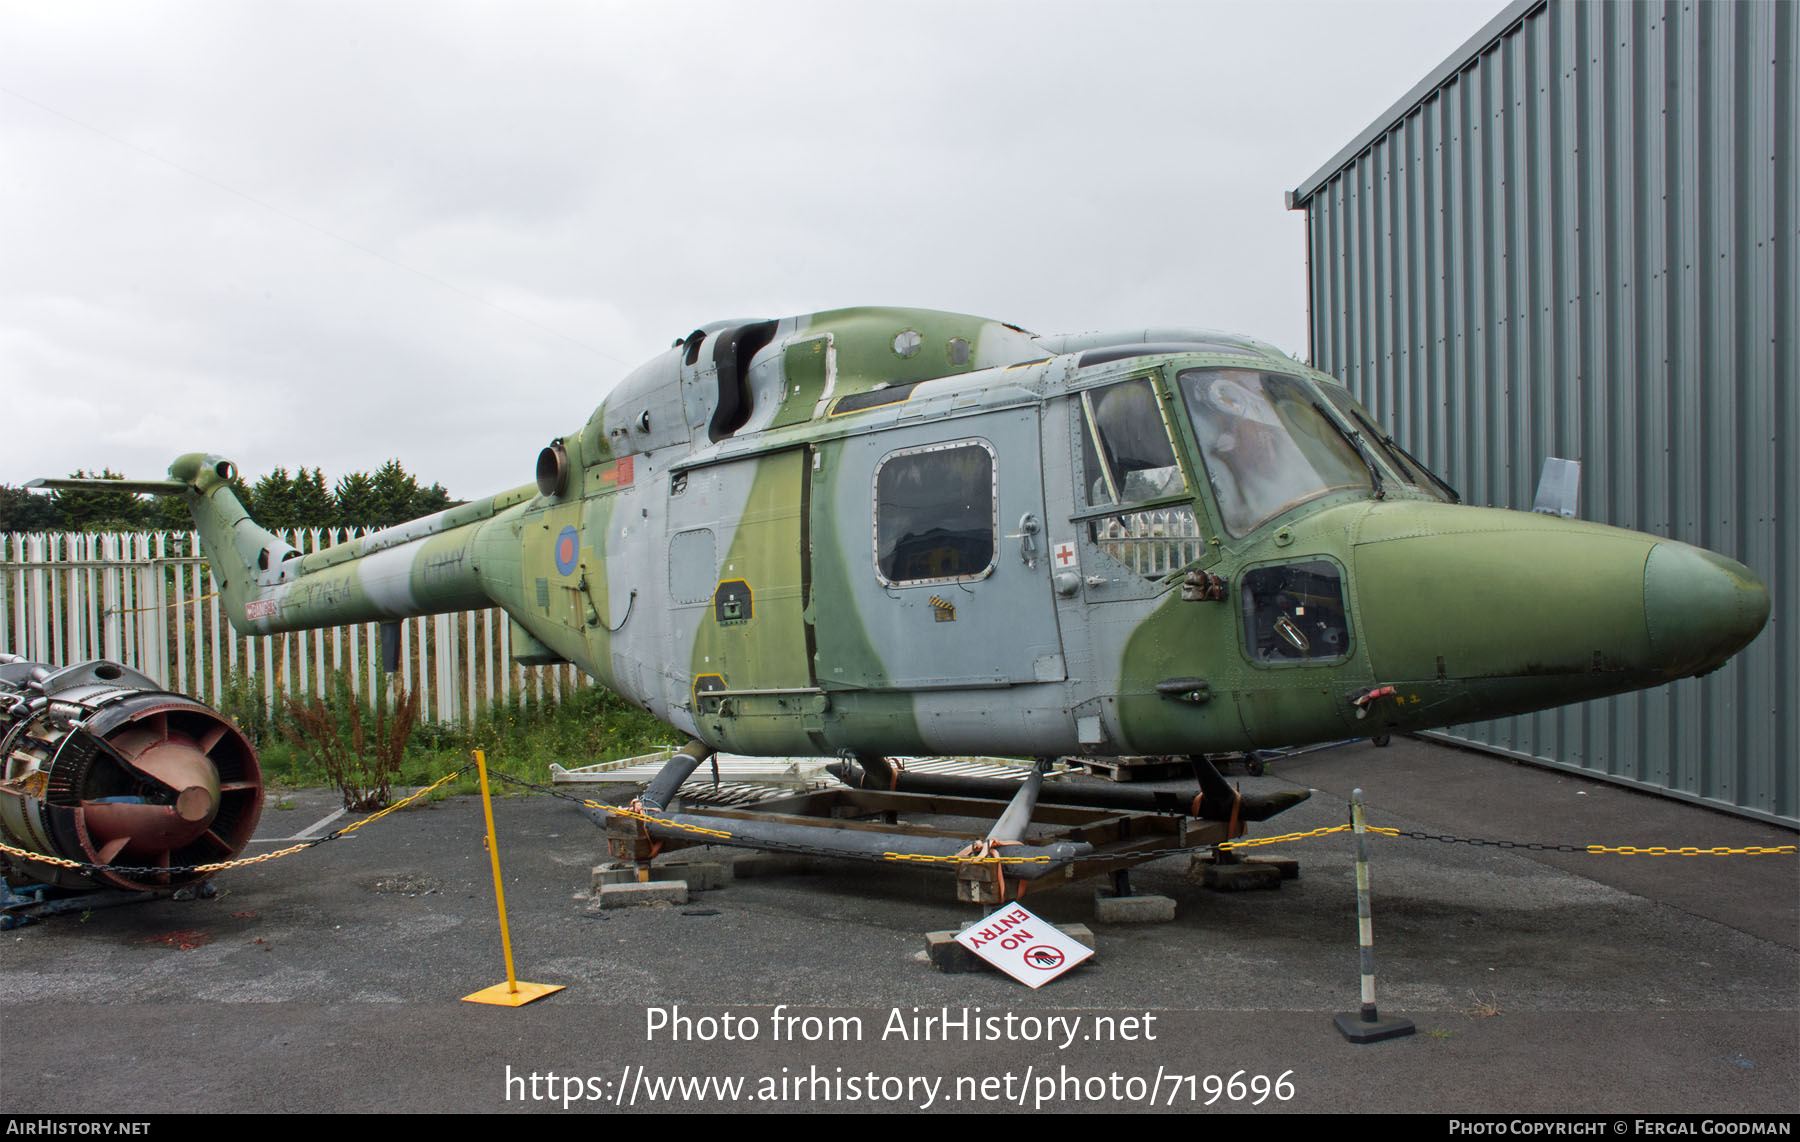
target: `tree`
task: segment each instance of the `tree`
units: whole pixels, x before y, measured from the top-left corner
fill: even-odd
[[[336,485],[334,522],[338,526],[376,528],[384,528],[442,510],[457,503],[440,483],[421,489],[415,477],[406,472],[397,459],[390,459],[374,473],[350,473],[340,478]]]
[[[338,526],[356,528],[371,526],[369,521],[374,518],[376,511],[373,483],[365,472],[353,472],[339,478],[335,488],[335,504],[336,516],[334,523]]]
[[[241,476],[233,475],[230,488],[254,521],[276,532],[300,528],[350,529],[387,527],[445,509],[457,503],[440,483],[425,488],[393,458],[374,473],[352,472],[338,479],[333,492],[319,467],[298,469],[291,477],[285,467],[276,467],[249,486]],[[22,488],[0,485],[0,532],[70,530],[189,530],[193,527],[186,494],[147,496],[99,490],[60,491],[50,496],[34,495]],[[97,478],[123,480],[123,476],[106,469]],[[88,478],[86,472],[76,471],[75,478]]]
[[[168,531],[191,531],[194,526],[192,518],[187,508],[186,497],[177,495],[161,495],[152,498],[150,527]]]
[[[54,507],[68,529],[87,531],[136,531],[153,525],[153,518],[146,498],[125,491],[113,492],[94,490],[60,490],[52,498]],[[124,476],[107,468],[93,479],[124,480]],[[72,475],[76,478],[89,478],[84,471],[79,469]]]
[[[260,525],[273,531],[278,531],[295,526],[296,506],[294,483],[284,467],[279,466],[257,481],[253,491],[254,507],[253,516]]]
[[[291,486],[294,526],[304,528],[329,527],[337,523],[336,507],[319,468],[315,467],[310,474],[302,468],[295,477]]]
[[[411,509],[412,518],[439,512],[460,502],[453,500],[447,491],[441,484],[434,483],[430,488],[420,490],[413,498]]]
[[[52,497],[34,494],[22,488],[0,484],[0,532],[52,531],[65,528],[65,522],[56,508]]]
[[[391,459],[375,472],[372,478],[372,495],[375,517],[368,521],[368,526],[389,527],[414,517],[413,502],[421,493],[415,478],[406,472],[397,459]]]

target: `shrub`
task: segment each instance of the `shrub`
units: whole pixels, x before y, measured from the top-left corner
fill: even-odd
[[[345,809],[366,812],[386,807],[391,802],[392,788],[418,717],[418,692],[396,687],[390,712],[387,676],[380,676],[372,703],[366,707],[354,693],[347,673],[335,670],[331,677],[328,697],[310,696],[283,699],[290,724],[286,734],[296,747],[310,756],[340,791]]]

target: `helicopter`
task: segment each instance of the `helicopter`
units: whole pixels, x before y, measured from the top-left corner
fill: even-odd
[[[1045,336],[997,320],[922,309],[868,307],[701,326],[625,377],[584,424],[538,451],[533,482],[308,555],[252,521],[229,488],[235,468],[216,454],[181,455],[163,479],[105,486],[180,496],[191,511],[233,627],[255,635],[496,606],[510,615],[515,659],[528,665],[570,662],[690,739],[646,790],[613,850],[642,857],[654,826],[679,830],[674,792],[713,752],[843,757],[834,771],[851,789],[1005,802],[985,842],[1021,840],[1045,796],[1041,766],[1022,785],[981,789],[979,779],[910,777],[886,759],[898,755],[1193,757],[1201,796],[1172,810],[1162,794],[1086,794],[1093,814],[1133,807],[1181,819],[1168,831],[1186,843],[1193,823],[1235,832],[1304,798],[1231,791],[1203,756],[1418,730],[1530,711],[1659,685],[1716,669],[1758,634],[1769,613],[1769,590],[1745,565],[1684,543],[1561,516],[1467,505],[1334,380],[1254,338],[1181,327]],[[1050,844],[1009,849],[1005,868],[1029,878],[1125,841],[1090,820]],[[875,830],[838,846],[854,853],[966,853],[965,841]],[[805,820],[735,823],[739,843],[779,849]]]

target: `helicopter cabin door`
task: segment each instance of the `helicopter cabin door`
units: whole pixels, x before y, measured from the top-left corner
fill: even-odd
[[[804,616],[807,477],[808,449],[797,449],[676,472],[671,485],[668,550],[670,659],[665,668],[699,722],[731,748],[751,752],[792,750],[805,741],[824,706],[812,677],[812,631]]]
[[[1065,673],[1044,540],[1044,508],[1035,407],[897,427],[819,444],[812,477],[813,591],[809,613],[817,641],[816,679],[823,689],[909,690],[1005,686],[1064,680]]]

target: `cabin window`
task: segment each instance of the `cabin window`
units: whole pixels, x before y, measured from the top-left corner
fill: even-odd
[[[884,457],[876,468],[874,495],[874,556],[878,576],[884,585],[922,585],[984,578],[994,570],[998,531],[995,453],[985,441],[965,440],[896,452]]]
[[[1256,663],[1271,664],[1342,660],[1349,652],[1349,630],[1340,572],[1336,565],[1323,559],[1300,563],[1256,568],[1245,573],[1239,593],[1249,654]]]

